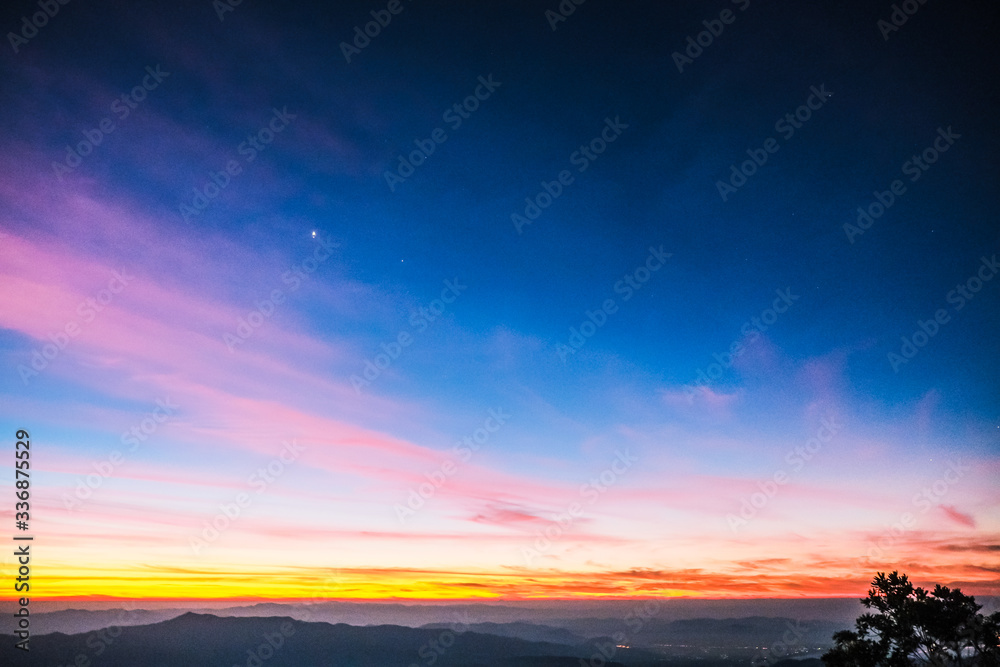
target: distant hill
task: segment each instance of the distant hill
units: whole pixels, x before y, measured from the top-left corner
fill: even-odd
[[[512,637],[531,641],[548,642],[575,646],[585,644],[589,638],[571,632],[563,628],[525,622],[505,623],[497,623],[487,622],[469,624],[465,629],[475,632],[505,637]],[[430,623],[419,627],[427,629],[445,629],[453,626],[449,623]]]
[[[444,629],[419,629],[396,626],[353,626],[299,621],[286,617],[222,618],[211,615],[188,613],[173,619],[149,625],[117,628],[114,633],[62,634],[32,635],[30,665],[77,665],[82,654],[93,667],[171,667],[210,666],[323,667],[459,667],[498,667],[578,665],[581,658],[589,658],[592,649],[470,632],[458,633]],[[28,664],[8,634],[0,645],[0,663],[7,665]]]
[[[288,616],[299,620],[358,625],[395,625],[417,627],[430,623],[461,621],[467,623],[511,623],[522,622],[566,628],[578,634],[582,634],[562,621],[584,619],[609,619],[611,629],[599,629],[589,635],[606,635],[616,630],[622,619],[648,603],[641,600],[523,601],[513,602],[459,602],[437,603],[354,601],[332,600],[314,603],[267,602],[229,607],[202,606],[195,602],[152,605],[139,601],[129,604],[125,602],[77,603],[79,607],[93,611],[58,611],[60,602],[32,601],[33,627],[37,633],[50,632],[79,633],[113,625],[136,625],[157,622],[190,611],[220,616],[255,617]],[[856,598],[830,599],[795,599],[713,600],[670,598],[660,600],[656,618],[664,622],[689,619],[726,619],[752,617],[784,617],[796,619],[816,619],[839,623],[842,628],[849,628],[864,609]],[[0,616],[15,612],[17,603],[0,600]],[[150,610],[124,613],[111,607],[123,605]],[[988,608],[997,606],[997,598],[976,598]],[[8,627],[0,624],[0,633]]]
[[[553,623],[578,635],[589,636],[600,634],[610,635],[617,631],[624,631],[632,645],[649,648],[654,647],[668,654],[695,653],[703,654],[703,649],[715,649],[709,653],[715,656],[725,652],[731,655],[736,648],[743,652],[755,652],[757,646],[787,645],[790,651],[803,652],[832,647],[832,633],[850,627],[838,622],[794,619],[781,617],[749,617],[745,618],[715,619],[708,618],[667,621],[656,618],[648,619],[638,632],[629,632],[621,618],[606,618],[564,619]]]
[[[32,633],[38,635],[56,632],[67,634],[85,633],[115,625],[122,626],[145,625],[164,621],[181,615],[187,611],[182,609],[162,610],[128,609],[93,610],[69,609],[59,611],[32,613],[31,618]]]
[[[815,657],[832,645],[832,634],[846,626],[836,622],[767,617],[671,620],[648,618],[637,631],[624,617],[553,619],[551,625],[519,621],[502,623],[466,621],[459,633],[453,623],[430,623],[417,628],[388,624],[357,626],[347,624],[298,620],[286,615],[264,616],[225,616],[166,610],[144,611],[107,610],[100,612],[67,610],[33,615],[32,664],[61,665],[78,664],[77,656],[84,656],[94,667],[122,665],[155,665],[219,664],[225,667],[257,667],[252,657],[258,648],[275,655],[260,662],[268,667],[284,665],[369,665],[415,667],[462,665],[559,665],[565,657],[578,666],[580,658],[607,657],[632,667],[669,664],[673,667],[733,667],[766,657],[771,659]],[[6,659],[24,654],[12,648],[13,641],[8,635],[0,649],[0,664],[29,664]],[[289,605],[269,604],[252,606],[253,611],[289,610]],[[45,633],[46,626],[81,628],[77,633]],[[438,618],[460,617],[452,606],[438,607]],[[786,667],[822,667],[797,660]],[[158,616],[174,617],[152,624],[147,621]],[[280,635],[283,623],[291,630],[287,637]],[[266,644],[269,636],[278,649]],[[325,616],[313,610],[309,617]],[[105,631],[95,627],[104,621]],[[238,609],[245,615],[251,608]],[[612,647],[612,654],[600,655]]]

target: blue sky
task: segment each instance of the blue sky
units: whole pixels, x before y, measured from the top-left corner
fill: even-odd
[[[972,468],[868,569],[908,565],[917,578],[939,578],[995,593],[997,414],[996,150],[992,100],[997,72],[983,2],[954,7],[924,5],[884,40],[890,6],[776,7],[758,3],[604,3],[593,0],[552,28],[541,3],[408,3],[347,63],[340,45],[384,7],[359,3],[273,8],[244,3],[219,18],[211,3],[66,6],[30,39],[2,55],[4,179],[0,199],[5,307],[0,329],[6,428],[30,427],[44,437],[37,483],[45,529],[60,532],[61,595],[89,595],[69,564],[97,557],[80,545],[98,536],[153,574],[130,594],[157,597],[179,567],[234,583],[245,571],[279,567],[258,545],[282,534],[281,512],[301,517],[302,571],[334,566],[349,574],[344,596],[583,595],[621,591],[699,595],[852,594],[871,577],[855,560],[957,456]],[[207,553],[184,551],[204,521],[291,437],[309,447]],[[640,457],[538,560],[525,565],[522,550],[625,449]],[[61,502],[168,395],[181,406],[74,511]],[[403,525],[394,509],[454,455],[453,444],[483,428],[492,408],[512,417]],[[832,418],[839,434],[754,514],[750,542],[727,519]],[[389,187],[385,176],[441,127],[447,136],[405,182]],[[83,331],[36,375],[20,370],[71,321]],[[905,189],[863,235],[844,230],[897,180]],[[725,10],[732,21],[679,73],[675,58]],[[364,388],[351,381],[402,333],[413,340]],[[132,278],[89,323],[78,306],[107,287],[115,270]],[[558,347],[610,298],[606,321],[571,355]],[[566,171],[560,194],[529,226],[511,221]],[[903,365],[888,358],[942,309],[934,335]],[[115,126],[73,169],[54,168],[106,119]],[[236,348],[226,342],[276,289],[281,298]],[[229,163],[236,166],[201,212],[182,214]],[[615,139],[582,170],[579,152],[612,126]],[[172,529],[154,539],[131,523],[144,513]],[[723,199],[717,182],[730,179],[732,165],[754,173]],[[620,281],[656,264],[648,280],[626,300]],[[427,326],[418,323],[444,292],[455,297]],[[929,149],[935,160],[915,181],[909,162]],[[458,103],[477,107],[456,128],[448,111]],[[191,597],[216,595],[194,579],[182,582]],[[972,298],[948,296],[971,280],[983,285]],[[711,369],[735,345],[742,346],[730,368]],[[5,25],[18,26],[27,6],[5,11]],[[324,560],[323,549],[339,539],[344,557]],[[608,590],[589,589],[594,571],[607,574]],[[824,573],[806,586],[795,579],[810,568]],[[414,568],[438,573],[425,591]],[[663,572],[659,589],[634,571]],[[976,548],[958,555],[945,547],[957,540]],[[282,593],[307,591],[308,580],[294,580]],[[265,148],[242,151],[254,134]],[[699,371],[718,376],[698,388]]]

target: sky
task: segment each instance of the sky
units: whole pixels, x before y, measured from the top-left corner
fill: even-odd
[[[998,65],[989,3],[763,3],[756,0],[705,2],[354,2],[282,4],[202,2],[68,3],[49,16],[29,1],[4,9],[0,70],[0,432],[5,435],[2,518],[10,536],[31,535],[33,599],[501,599],[672,596],[753,598],[862,596],[875,572],[899,569],[921,584],[944,583],[978,595],[1000,595],[1000,389],[996,128]],[[14,460],[18,429],[30,439],[30,519],[16,528]]]

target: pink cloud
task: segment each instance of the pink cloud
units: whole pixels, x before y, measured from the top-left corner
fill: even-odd
[[[178,287],[166,287],[147,274],[125,270],[128,283],[92,321],[83,322],[76,307],[108,285],[113,267],[65,248],[49,240],[8,239],[14,250],[0,266],[0,274],[11,282],[6,308],[0,312],[0,325],[32,337],[38,350],[53,332],[63,331],[68,321],[76,322],[82,330],[45,372],[60,375],[110,395],[134,401],[137,396],[168,397],[181,407],[171,426],[171,439],[192,443],[210,440],[214,445],[269,455],[279,440],[298,438],[309,448],[304,458],[308,466],[394,484],[422,482],[424,473],[437,467],[444,456],[440,452],[301,408],[314,396],[323,396],[333,404],[362,406],[368,413],[403,414],[413,407],[390,403],[373,396],[358,397],[351,387],[326,380],[281,359],[286,351],[305,352],[310,365],[336,363],[346,357],[342,350],[281,326],[275,321],[260,329],[249,348],[232,354],[220,337],[208,336],[207,330],[227,331],[243,312],[220,300],[187,294]],[[472,498],[547,499],[556,505],[567,490],[562,486],[498,473],[480,465],[469,468],[468,478],[450,484],[446,495]],[[120,417],[105,412],[103,427],[120,431]],[[87,204],[87,216],[102,217]],[[105,224],[104,233],[116,232]],[[187,261],[200,263],[194,254]]]
[[[963,513],[959,511],[952,506],[948,505],[940,505],[939,507],[948,519],[960,525],[972,528],[976,528],[976,520],[969,514]]]
[[[729,393],[725,393],[708,386],[691,385],[681,390],[673,389],[661,390],[660,395],[663,401],[671,407],[679,409],[690,409],[694,406],[704,408],[716,414],[728,414],[731,407],[735,405],[740,399],[742,394],[738,391]]]

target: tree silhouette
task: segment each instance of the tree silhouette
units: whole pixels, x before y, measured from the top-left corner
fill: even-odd
[[[834,633],[835,647],[822,656],[826,667],[911,667],[925,665],[932,667],[1000,667],[1000,611],[986,617],[978,611],[983,607],[959,590],[937,585],[932,592],[913,586],[905,576],[895,571],[888,575],[878,572],[867,595],[861,602],[876,613],[865,613],[856,620],[856,629]]]

